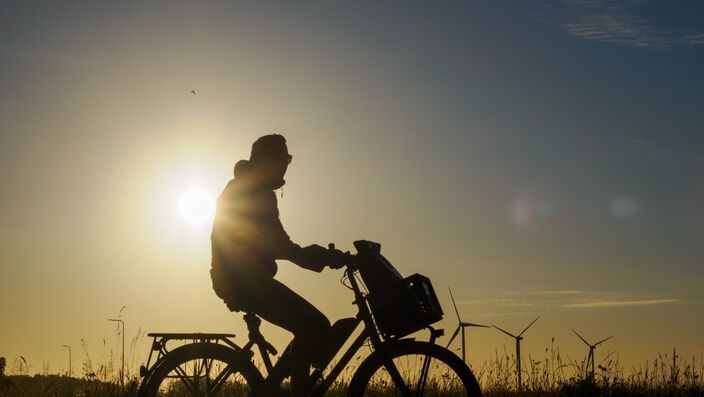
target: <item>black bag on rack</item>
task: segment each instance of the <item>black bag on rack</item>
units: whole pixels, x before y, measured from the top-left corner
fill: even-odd
[[[431,283],[427,277],[417,274],[404,278],[396,269],[380,252],[381,248],[380,244],[368,241],[361,240],[353,242],[357,250],[357,262],[362,279],[369,292],[368,301],[374,319],[379,330],[385,338],[403,337],[428,326],[442,319],[443,313]]]

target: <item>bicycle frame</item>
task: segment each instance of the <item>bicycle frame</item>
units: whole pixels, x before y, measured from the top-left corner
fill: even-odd
[[[278,361],[273,365],[269,354],[277,355],[277,351],[263,336],[258,329],[262,319],[248,312],[245,316],[249,332],[247,345],[240,347],[229,339],[234,334],[178,334],[150,333],[154,340],[147,364],[140,367],[140,375],[148,377],[150,373],[169,353],[166,347],[166,343],[171,340],[192,340],[196,343],[223,343],[231,349],[233,354],[244,354],[251,359],[255,353],[253,349],[256,345],[268,375],[263,379],[263,383],[253,389],[254,395],[260,395],[259,386],[263,389],[264,395],[269,395],[268,391],[279,389],[284,379],[290,375],[290,344],[281,355]],[[322,397],[362,346],[369,340],[375,352],[381,349],[384,343],[399,340],[395,338],[383,340],[376,326],[365,295],[362,291],[356,276],[358,269],[352,264],[348,264],[345,270],[345,275],[355,296],[353,303],[358,309],[354,331],[348,337],[347,342],[362,323],[364,327],[326,377],[323,376],[323,370],[327,368],[334,356],[313,371],[310,378],[310,388],[309,397]],[[385,365],[395,384],[403,384],[403,380],[392,361]],[[437,337],[443,335],[443,330],[428,326],[430,333],[430,343],[434,343]],[[158,351],[158,357],[153,366],[149,367],[153,351]]]
[[[311,391],[310,395],[316,397],[323,396],[357,352],[364,344],[368,338],[375,350],[383,343],[378,332],[365,297],[360,288],[356,278],[357,269],[352,267],[352,265],[348,265],[345,272],[354,293],[355,299],[353,302],[358,308],[357,321],[364,324],[364,328],[340,359],[338,363],[333,367],[327,377],[322,378],[322,369],[316,369],[311,377],[311,384],[314,386],[319,379],[321,383]],[[325,367],[329,364],[325,362]]]

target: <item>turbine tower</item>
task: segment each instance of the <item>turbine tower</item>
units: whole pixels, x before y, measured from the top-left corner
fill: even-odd
[[[594,379],[595,372],[594,355],[594,351],[597,346],[606,341],[614,337],[615,336],[611,336],[600,341],[594,344],[591,344],[588,342],[579,334],[572,328],[573,333],[574,333],[589,347],[589,351],[587,359],[585,366],[588,368],[591,362],[591,370],[590,379]]]
[[[517,379],[517,387],[520,392],[522,389],[522,384],[521,363],[520,344],[523,339],[522,335],[541,317],[539,316],[534,320],[527,326],[523,330],[523,331],[516,336],[494,325],[491,325],[495,328],[515,339],[516,345],[516,357]]]
[[[466,337],[465,335],[467,327],[480,327],[489,328],[488,326],[479,324],[464,322],[461,319],[452,293],[450,287],[448,288],[451,298],[458,321],[458,325],[450,339],[446,347],[447,349],[460,332],[462,332],[461,337],[462,359],[466,364]]]

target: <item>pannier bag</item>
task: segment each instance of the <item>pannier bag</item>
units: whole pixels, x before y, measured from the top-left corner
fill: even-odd
[[[358,252],[357,258],[360,274],[369,292],[368,301],[374,319],[379,330],[385,338],[402,337],[408,335],[442,319],[443,312],[431,283],[427,277],[417,274],[404,278],[395,268],[380,252],[381,246],[377,243],[366,241],[355,241],[354,244]]]

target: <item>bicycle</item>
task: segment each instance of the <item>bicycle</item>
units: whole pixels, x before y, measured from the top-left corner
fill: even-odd
[[[309,384],[309,397],[323,397],[362,347],[369,346],[372,350],[352,374],[348,389],[348,397],[375,396],[453,396],[482,397],[479,384],[468,366],[455,354],[434,342],[445,332],[426,323],[421,326],[429,331],[429,341],[423,341],[404,336],[392,335],[380,328],[380,317],[371,310],[369,294],[362,291],[363,283],[356,260],[361,247],[355,242],[358,252],[357,256],[349,254],[341,283],[353,291],[358,312],[356,317],[338,320],[332,327],[340,330],[341,339],[329,355],[314,365]],[[273,365],[270,355],[276,356],[279,352],[264,338],[259,329],[261,321],[254,313],[246,313],[244,317],[248,330],[248,341],[242,348],[232,341],[234,334],[207,333],[148,333],[154,338],[147,364],[140,367],[140,374],[143,378],[138,391],[139,397],[168,396],[285,396],[286,391],[280,386],[289,375],[289,347],[284,350],[277,362]],[[267,376],[263,376],[254,364],[255,346],[260,354]],[[170,341],[191,341],[172,350],[166,348]],[[351,339],[351,344],[335,364],[331,365],[333,359]],[[154,364],[149,366],[154,352],[158,352]],[[361,325],[361,330],[352,341],[352,336]]]

